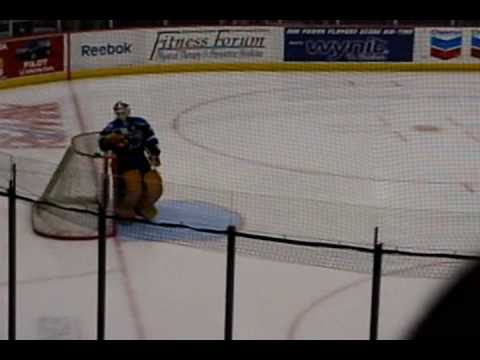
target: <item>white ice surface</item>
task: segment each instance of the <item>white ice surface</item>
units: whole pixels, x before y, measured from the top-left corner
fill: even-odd
[[[111,117],[111,105],[120,98],[129,102],[135,114],[146,117],[155,128],[161,144],[164,178],[177,184],[245,194],[254,199],[268,199],[257,204],[293,204],[285,221],[270,225],[252,201],[238,201],[243,217],[252,229],[300,232],[314,230],[315,213],[298,211],[300,199],[359,207],[398,209],[400,219],[407,219],[412,210],[459,212],[456,225],[471,231],[464,238],[479,232],[470,222],[461,223],[464,213],[477,213],[480,198],[479,143],[480,78],[474,74],[258,73],[194,74],[128,76],[26,87],[1,92],[1,103],[31,104],[52,101],[60,104],[65,129],[70,137],[80,132],[99,130]],[[147,242],[120,242],[112,240],[108,245],[107,339],[221,339],[223,334],[225,256],[221,253],[163,243]],[[368,337],[370,279],[368,275],[244,257],[238,257],[235,309],[235,337],[243,339],[363,339]],[[31,230],[29,205],[20,202],[18,225],[18,337],[26,339],[51,338],[94,338],[96,309],[96,242],[59,242],[35,236]],[[384,276],[382,285],[380,338],[401,338],[449,280],[418,279]],[[0,338],[7,338],[7,236],[6,201],[2,197],[0,222],[4,235],[0,241]],[[1,149],[17,156],[57,163],[61,158],[64,149]],[[355,233],[357,225],[354,218],[330,218],[342,227],[341,234],[333,232],[331,236]],[[417,132],[414,125],[431,125],[439,127],[439,132]],[[456,245],[433,243],[426,237],[425,248]],[[360,236],[368,241],[368,228]],[[414,212],[413,219],[423,218]]]

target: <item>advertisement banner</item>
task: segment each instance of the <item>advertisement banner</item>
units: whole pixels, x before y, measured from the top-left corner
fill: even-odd
[[[414,28],[395,29],[391,28],[285,28],[284,57],[285,61],[310,62],[413,62],[414,34]]]
[[[417,28],[415,31],[415,52],[414,61],[420,63],[456,63],[461,64],[476,63],[480,63],[480,29],[476,28]]]
[[[147,37],[147,33],[153,30],[147,30],[138,29],[136,30],[122,30],[104,31],[80,33],[71,34],[71,67],[72,71],[87,69],[95,69],[133,65],[140,65],[146,63],[147,53],[145,46]]]
[[[231,63],[281,61],[281,29],[271,28],[213,28],[193,29],[168,29],[156,31],[148,58],[151,62],[167,64],[172,63]]]
[[[433,58],[437,58],[443,60],[447,60],[455,58],[460,57],[462,52],[463,34],[463,30],[432,30],[430,37],[430,54]]]
[[[13,78],[21,76],[34,75],[62,71],[64,70],[64,48],[63,35],[50,35],[20,39],[9,40],[0,44],[0,78]]]
[[[6,77],[5,66],[7,57],[8,47],[6,43],[0,43],[0,80],[5,79],[6,79]]]
[[[472,32],[471,37],[472,35],[471,42],[471,56],[475,58],[480,59],[480,30],[472,30]]]

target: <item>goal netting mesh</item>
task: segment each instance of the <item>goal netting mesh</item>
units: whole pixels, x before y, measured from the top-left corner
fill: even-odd
[[[72,138],[71,144],[67,149],[60,163],[53,174],[43,193],[33,206],[32,213],[33,228],[36,233],[48,237],[67,240],[96,239],[98,234],[98,209],[103,197],[103,192],[110,189],[104,189],[103,182],[103,176],[111,176],[110,169],[111,158],[103,155],[98,148],[98,133],[93,132],[78,135]],[[115,226],[112,220],[107,220],[107,234],[113,235]],[[106,206],[110,207],[112,201],[108,195],[109,202]]]

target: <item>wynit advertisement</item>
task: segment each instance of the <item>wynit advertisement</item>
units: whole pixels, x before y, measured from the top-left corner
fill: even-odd
[[[33,75],[55,72],[64,70],[64,58],[63,35],[52,35],[46,36],[22,39],[8,40],[7,42],[0,44],[0,68],[3,73],[0,77],[11,78],[22,76]]]
[[[413,62],[414,36],[414,28],[408,28],[396,29],[384,28],[285,28],[284,61],[311,62]]]
[[[275,57],[274,48],[274,36],[271,29],[239,29],[219,28],[217,29],[195,29],[173,30],[158,31],[149,55],[149,60],[158,63],[213,62],[242,62],[263,61]]]

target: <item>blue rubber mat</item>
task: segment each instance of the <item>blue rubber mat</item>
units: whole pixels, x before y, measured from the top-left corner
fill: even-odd
[[[194,227],[220,230],[224,230],[230,225],[238,226],[240,223],[240,215],[225,208],[209,203],[197,201],[187,201],[165,200],[158,203],[157,208],[159,212],[153,222],[159,223],[182,224]],[[191,240],[200,240],[225,239],[224,235],[204,233],[189,229],[181,228],[162,227],[157,225],[140,223],[126,224],[119,223],[117,226],[117,237],[122,240],[133,241]]]

